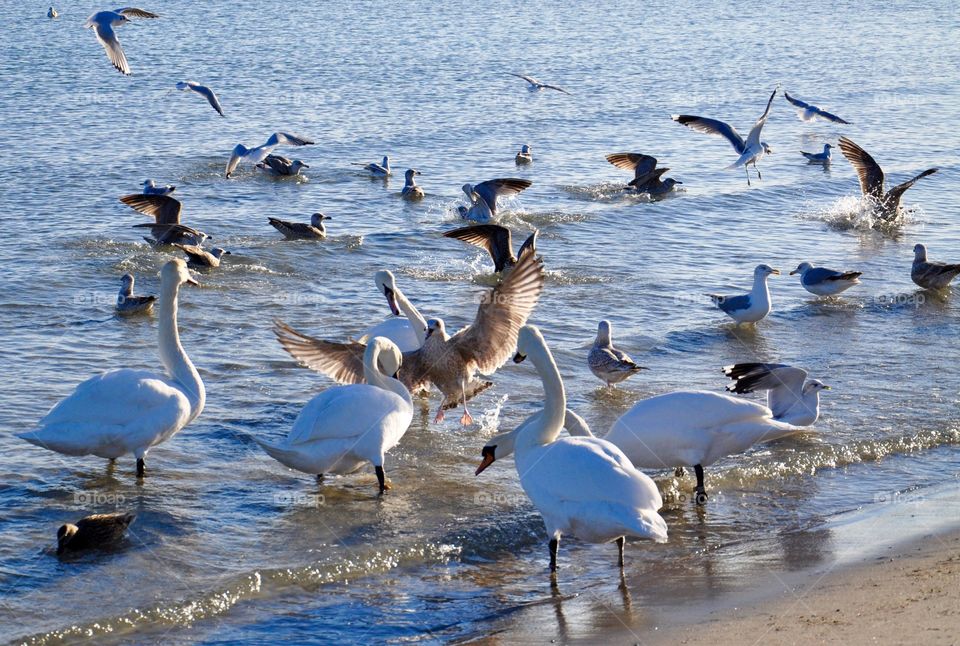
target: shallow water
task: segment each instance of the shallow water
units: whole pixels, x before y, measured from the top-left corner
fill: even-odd
[[[543,393],[530,365],[507,365],[472,406],[484,423],[470,429],[428,423],[439,397],[425,403],[386,466],[395,489],[378,501],[372,471],[318,484],[273,462],[249,437],[281,438],[305,402],[331,382],[293,363],[269,331],[273,317],[327,339],[355,336],[388,314],[371,275],[389,267],[421,312],[446,318],[451,329],[470,321],[491,268],[480,252],[438,234],[456,226],[461,184],[501,176],[530,177],[534,186],[509,204],[503,219],[521,239],[537,227],[549,280],[535,315],[563,371],[571,406],[601,432],[639,398],[679,388],[723,389],[719,366],[742,360],[782,361],[801,366],[830,385],[815,434],[763,446],[708,468],[709,508],[697,511],[688,499],[694,482],[659,472],[671,535],[668,545],[629,544],[627,577],[633,608],[682,605],[691,581],[720,594],[726,580],[770,563],[790,567],[826,557],[817,529],[828,517],[955,477],[959,470],[957,295],[920,292],[908,278],[914,243],[925,242],[933,258],[958,259],[957,78],[956,13],[952,6],[763,7],[763,17],[741,16],[736,5],[651,7],[635,18],[613,3],[587,12],[541,3],[497,7],[498,21],[465,20],[475,6],[349,5],[315,16],[242,0],[216,12],[191,3],[167,3],[161,20],[126,25],[119,33],[135,76],[116,74],[82,22],[98,6],[71,6],[54,22],[40,8],[4,1],[7,22],[27,26],[1,45],[0,122],[16,143],[0,187],[6,289],[0,292],[0,349],[9,369],[0,393],[0,625],[16,627],[10,637],[44,643],[95,637],[98,642],[192,640],[212,643],[267,639],[354,641],[471,639],[497,619],[550,597],[543,523],[520,489],[510,459],[472,476],[484,439],[535,411]],[[130,225],[146,221],[116,200],[149,177],[177,185],[186,222],[210,233],[234,254],[180,299],[183,341],[208,387],[202,417],[149,455],[150,476],[137,485],[131,460],[59,457],[16,439],[77,383],[107,367],[157,367],[155,318],[114,318],[112,308],[121,273],[136,273],[139,292],[155,292],[165,255],[149,248]],[[746,288],[759,261],[789,271],[801,261],[864,272],[863,283],[840,300],[816,302],[788,275],[772,279],[774,313],[754,330],[735,330],[702,293]],[[858,217],[856,175],[839,153],[830,169],[807,165],[797,150],[816,150],[845,133],[873,154],[895,183],[933,165],[942,169],[906,193],[907,222],[894,234],[871,231]],[[850,127],[802,123],[778,96],[763,135],[776,152],[761,162],[763,178],[748,188],[743,174],[722,169],[735,159],[726,143],[672,123],[671,112],[700,113],[749,129],[776,83],[854,122]],[[138,511],[128,546],[60,563],[49,551],[59,524],[113,508]],[[258,144],[278,128],[313,137],[318,145],[294,152],[312,166],[300,180],[271,180],[244,166],[230,181],[221,172],[234,143]],[[599,614],[618,591],[611,546],[589,546],[570,539],[562,545],[562,592],[597,594]],[[655,204],[616,191],[629,177],[603,159],[622,149],[654,154],[684,183],[684,192]],[[611,319],[617,343],[650,369],[615,390],[601,389],[584,361],[600,318]],[[403,177],[372,182],[349,165],[389,153],[396,168],[417,167],[428,197],[414,206],[398,199]],[[321,244],[283,242],[265,217],[307,219],[315,209],[334,217]],[[197,96],[166,90],[187,77],[217,89],[228,116],[222,120]],[[531,93],[506,71],[526,72],[572,91]],[[534,165],[516,168],[512,156],[521,142],[533,145]]]

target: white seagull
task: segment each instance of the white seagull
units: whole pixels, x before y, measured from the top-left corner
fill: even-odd
[[[739,324],[744,323],[754,323],[760,321],[768,315],[771,309],[770,295],[766,279],[772,274],[779,275],[780,271],[762,263],[755,268],[753,286],[750,293],[733,296],[727,296],[708,294],[715,305]]]
[[[801,284],[808,292],[820,296],[830,296],[838,294],[860,283],[859,278],[863,272],[852,271],[848,272],[841,272],[821,267],[814,267],[810,262],[803,262],[794,270],[789,275],[799,274],[801,278]]]
[[[480,222],[487,222],[496,216],[498,207],[497,203],[499,198],[517,195],[533,184],[530,180],[511,178],[498,178],[475,185],[468,183],[463,185],[462,190],[471,201],[471,207],[458,206],[457,210],[463,218]]]
[[[116,69],[125,75],[129,75],[131,71],[114,29],[129,22],[131,18],[159,18],[159,15],[137,8],[130,7],[109,11],[100,11],[90,16],[83,27],[94,29],[97,39],[104,48],[109,59]]]
[[[274,132],[264,145],[253,148],[248,148],[241,144],[236,145],[227,164],[225,176],[229,178],[243,159],[255,164],[262,162],[277,146],[286,145],[294,146],[313,145],[314,141],[291,134],[280,132]]]
[[[708,134],[720,135],[728,140],[740,156],[737,161],[727,167],[728,169],[742,166],[753,165],[758,174],[758,178],[763,179],[756,163],[766,154],[772,154],[772,150],[767,143],[760,140],[762,129],[769,114],[773,99],[779,87],[772,92],[764,112],[754,125],[745,141],[733,126],[718,120],[690,115],[671,115],[673,120],[694,130]],[[750,186],[749,172],[747,170],[747,181]]]
[[[772,411],[774,420],[797,426],[810,426],[816,423],[819,417],[819,393],[831,387],[816,379],[807,379],[807,371],[784,364],[750,363],[740,363],[723,367],[723,373],[735,382],[727,386],[727,391],[740,394],[767,390],[767,406]]]
[[[387,177],[392,175],[389,162],[389,156],[384,156],[381,164],[373,163],[373,162],[366,164],[359,162],[353,162],[353,165],[361,166],[366,170],[370,172],[372,176],[379,177]]]
[[[802,151],[799,152],[811,163],[830,164],[832,157],[832,150],[833,146],[827,142],[824,146],[822,153],[813,153]]]
[[[156,182],[152,179],[148,179],[143,182],[143,195],[168,195],[172,193],[176,190],[176,186],[172,185],[157,186]]]
[[[543,89],[552,89],[569,95],[571,93],[560,87],[540,82],[535,78],[525,75],[510,72],[510,75],[523,79],[529,84],[529,91],[539,91]]]
[[[784,96],[788,102],[798,108],[798,117],[801,121],[812,122],[819,118],[828,121],[840,124],[849,124],[849,122],[841,118],[814,105],[810,104],[791,96],[784,90]]]
[[[192,91],[204,97],[209,103],[221,116],[225,116],[222,107],[216,94],[209,87],[201,85],[193,81],[187,81],[183,82],[177,82],[176,89],[184,91]]]

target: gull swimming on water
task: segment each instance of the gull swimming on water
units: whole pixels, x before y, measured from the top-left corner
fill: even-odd
[[[791,271],[790,275],[800,274],[801,284],[808,292],[820,296],[830,296],[838,294],[860,283],[859,278],[863,273],[857,271],[841,272],[821,267],[814,267],[810,262],[802,262],[795,270]]]
[[[739,324],[744,323],[754,323],[760,321],[768,315],[771,309],[770,295],[766,279],[772,274],[779,275],[779,271],[765,264],[761,264],[754,269],[754,282],[751,291],[746,294],[731,296],[708,294],[715,305]]]
[[[889,220],[895,218],[898,214],[902,195],[920,179],[937,172],[938,168],[931,168],[924,171],[912,178],[884,192],[885,175],[883,171],[874,159],[863,149],[851,140],[845,137],[840,137],[839,144],[842,153],[848,160],[857,172],[863,196],[871,198],[875,201],[878,214],[882,219]]]
[[[767,390],[767,405],[772,412],[774,420],[796,426],[812,426],[819,418],[819,393],[831,388],[818,380],[807,380],[807,371],[784,364],[752,363],[740,363],[724,367],[722,372],[735,382],[726,388],[737,395]]]
[[[532,148],[527,144],[523,144],[520,151],[516,154],[515,161],[516,164],[519,165],[529,164],[533,162],[532,151],[531,153]]]
[[[146,313],[151,311],[156,300],[156,296],[150,295],[144,296],[134,295],[133,292],[135,279],[132,274],[127,273],[122,276],[121,281],[121,287],[117,298],[116,309],[119,314],[129,314]]]
[[[499,273],[512,268],[516,265],[518,257],[523,255],[524,250],[529,247],[535,250],[537,231],[533,232],[520,247],[516,256],[513,253],[511,231],[505,227],[493,224],[478,224],[449,231],[444,233],[444,237],[455,239],[485,249],[490,255],[494,262],[495,272]]]
[[[134,225],[135,228],[150,228],[153,238],[144,238],[152,245],[167,245],[175,243],[198,245],[211,236],[202,232],[181,224],[180,220],[182,204],[174,198],[164,195],[131,194],[120,198],[120,201],[142,214],[155,218],[155,223]]]
[[[609,386],[623,381],[640,371],[646,368],[637,364],[626,354],[612,345],[611,328],[610,321],[602,320],[599,324],[596,338],[587,358],[588,366],[593,374]]]
[[[960,272],[960,263],[954,264],[928,260],[926,247],[922,244],[916,244],[914,248],[915,258],[912,265],[911,278],[916,285],[928,289],[942,289],[947,287],[950,283]]]
[[[131,71],[114,29],[129,22],[131,18],[159,18],[159,15],[137,8],[129,7],[111,11],[100,11],[93,14],[86,21],[83,27],[94,29],[97,39],[103,47],[110,61],[116,69],[125,75],[129,75]]]
[[[48,10],[47,17],[50,18],[58,18],[59,14],[55,8],[51,6]]]
[[[326,238],[326,231],[323,221],[331,218],[319,212],[312,214],[310,223],[292,222],[278,219],[272,217],[268,217],[269,223],[289,240],[304,239],[312,239],[317,240]]]
[[[204,97],[209,103],[221,116],[225,116],[221,105],[217,96],[211,88],[201,85],[193,81],[176,82],[176,89],[186,91],[192,91]]]
[[[498,207],[497,202],[500,197],[510,197],[520,193],[533,184],[530,180],[511,178],[499,178],[473,185],[468,183],[463,185],[462,190],[471,201],[471,207],[458,206],[457,211],[463,218],[481,222],[486,222],[496,217]]]
[[[634,153],[624,152],[606,155],[607,162],[621,169],[634,172],[634,179],[628,183],[627,189],[634,189],[638,193],[646,193],[652,196],[665,194],[674,190],[676,185],[683,183],[670,177],[664,180],[660,179],[670,168],[657,168],[657,159],[649,155]]]
[[[225,175],[228,179],[243,159],[255,164],[262,162],[276,147],[283,145],[297,146],[314,145],[313,141],[287,133],[275,132],[270,137],[265,144],[254,148],[248,148],[241,144],[236,145],[227,164]]]
[[[218,247],[211,248],[209,251],[198,245],[187,245],[175,243],[174,246],[180,249],[186,254],[188,267],[195,269],[212,268],[216,268],[220,266],[222,256],[231,254],[231,252]]]
[[[176,186],[172,185],[157,186],[153,179],[148,179],[143,182],[144,189],[143,190],[143,194],[148,195],[168,195],[172,193],[176,190]]]
[[[813,153],[800,151],[803,156],[811,163],[817,163],[826,165],[831,163],[832,157],[832,150],[833,146],[827,142],[824,146],[822,153]]]
[[[299,176],[301,168],[309,168],[309,165],[298,159],[294,160],[278,155],[268,154],[264,160],[256,165],[256,167],[269,173],[276,176]]]
[[[797,114],[799,119],[806,122],[812,122],[819,118],[828,121],[840,124],[849,124],[849,122],[841,118],[814,105],[810,104],[791,96],[784,90],[784,96],[788,102],[795,106],[798,110]]]
[[[90,549],[97,549],[108,548],[120,541],[124,536],[129,526],[135,519],[135,513],[119,513],[97,514],[87,516],[74,523],[63,524],[58,530],[57,537],[57,554],[62,555],[67,552],[72,552]]]
[[[510,75],[520,78],[526,81],[529,85],[528,89],[531,91],[539,91],[543,89],[552,89],[569,95],[570,93],[564,89],[557,86],[539,82],[538,80],[529,76],[510,72]]]
[[[425,194],[422,188],[416,184],[415,176],[421,174],[419,170],[413,169],[407,169],[405,173],[405,183],[403,188],[401,191],[401,196],[405,199],[412,201],[421,200]]]
[[[690,115],[671,115],[673,120],[694,130],[708,134],[720,135],[728,140],[740,156],[737,161],[726,168],[730,169],[741,166],[745,168],[752,163],[758,174],[758,178],[763,179],[756,163],[766,154],[772,154],[772,150],[767,143],[760,140],[762,129],[769,114],[773,99],[779,87],[772,92],[764,112],[751,129],[746,140],[733,127],[726,123],[718,120]],[[749,172],[747,170],[747,181],[750,186]]]
[[[361,166],[372,174],[372,176],[379,177],[387,177],[392,175],[389,162],[389,156],[384,156],[381,164],[371,163],[366,164],[359,162],[353,162],[353,165]]]

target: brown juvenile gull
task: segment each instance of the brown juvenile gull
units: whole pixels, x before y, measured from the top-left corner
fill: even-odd
[[[517,165],[529,164],[533,162],[532,150],[530,145],[526,144],[523,144],[520,151],[516,154],[515,161]]]
[[[150,228],[153,238],[144,238],[151,244],[155,246],[177,244],[198,245],[211,236],[180,223],[182,203],[167,195],[132,194],[121,197],[120,201],[140,213],[155,218],[155,224],[146,224],[134,225],[135,228]]]
[[[609,321],[601,320],[598,326],[598,332],[594,343],[587,357],[588,366],[593,374],[609,386],[623,381],[640,371],[646,368],[637,364],[626,354],[612,345],[611,328]]]
[[[960,272],[960,264],[951,264],[928,260],[926,247],[922,244],[916,244],[914,248],[915,257],[911,271],[911,277],[914,283],[921,287],[928,289],[944,289]]]
[[[305,223],[286,221],[271,217],[268,218],[269,223],[289,240],[306,239],[312,239],[317,240],[326,238],[326,231],[323,221],[331,218],[319,212],[312,214],[310,223]]]
[[[466,401],[490,386],[492,382],[475,378],[477,373],[491,375],[510,357],[516,344],[517,334],[533,310],[543,289],[544,275],[542,261],[532,248],[526,248],[513,270],[495,287],[484,294],[473,323],[451,336],[447,336],[443,321],[437,318],[427,321],[426,338],[419,349],[404,353],[398,379],[412,392],[427,389],[432,382],[445,396],[437,412],[435,422],[443,421],[445,410],[464,403],[464,413],[460,420],[463,425],[472,424],[473,420],[466,408]],[[274,330],[280,342],[293,357],[307,366],[343,383],[362,383],[364,343],[356,341],[341,343],[317,339],[296,331],[280,321],[276,321]]]
[[[853,166],[857,173],[862,193],[864,197],[872,198],[876,205],[875,210],[882,219],[887,220],[895,218],[898,214],[902,195],[920,179],[937,172],[938,168],[931,168],[922,172],[911,179],[896,186],[885,192],[884,187],[885,176],[883,170],[869,154],[857,144],[845,137],[840,137],[839,144],[842,153]]]
[[[121,314],[129,314],[146,313],[151,311],[157,296],[151,295],[142,296],[133,294],[134,284],[135,280],[132,274],[127,273],[122,276],[121,281],[121,288],[119,292],[116,307],[117,312]]]
[[[211,248],[209,251],[198,245],[192,245],[174,244],[174,246],[182,250],[187,256],[187,266],[194,269],[209,268],[216,268],[220,266],[222,256],[232,254],[230,252],[218,247]]]
[[[683,183],[672,178],[660,179],[670,168],[657,168],[657,159],[649,155],[625,152],[606,155],[607,161],[618,168],[634,172],[634,179],[628,183],[628,189],[633,188],[638,193],[646,193],[652,196],[665,194],[674,190],[675,186]]]
[[[309,168],[309,165],[298,159],[292,160],[283,156],[270,154],[262,162],[258,163],[256,167],[273,175],[280,176],[299,176],[301,168]]]
[[[107,548],[121,540],[124,536],[129,526],[135,520],[135,513],[111,513],[86,516],[75,523],[68,523],[61,526],[57,534],[57,554],[61,555],[65,553],[90,549],[98,549]]]
[[[522,255],[524,250],[529,247],[535,249],[537,230],[532,233],[521,246],[516,256],[513,253],[511,230],[505,227],[493,224],[479,224],[449,231],[444,233],[444,237],[455,239],[485,249],[490,255],[494,262],[495,272],[499,273],[512,268],[516,265],[518,256]]]

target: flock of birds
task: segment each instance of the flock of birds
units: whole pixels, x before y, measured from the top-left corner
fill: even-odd
[[[313,338],[277,319],[274,330],[281,345],[301,363],[339,382],[307,402],[286,438],[276,442],[253,437],[265,452],[285,466],[318,477],[349,474],[371,464],[382,495],[390,486],[385,471],[386,454],[402,440],[414,417],[414,399],[437,389],[444,395],[434,418],[439,423],[447,410],[463,406],[460,424],[473,424],[467,402],[494,384],[488,378],[512,356],[516,363],[529,358],[543,383],[543,407],[514,429],[494,436],[482,449],[477,476],[497,460],[513,454],[521,485],[543,517],[549,535],[550,570],[556,570],[559,539],[566,533],[594,543],[616,542],[622,567],[625,536],[666,542],[668,526],[658,512],[664,503],[654,481],[640,469],[694,469],[697,505],[707,502],[704,469],[723,457],[745,451],[753,445],[808,430],[819,418],[820,393],[829,387],[799,368],[781,364],[741,363],[724,368],[730,394],[696,390],[670,392],[638,401],[599,438],[567,404],[564,385],[549,347],[539,329],[527,323],[544,288],[544,268],[534,231],[515,253],[510,230],[495,223],[501,199],[522,193],[532,183],[526,179],[500,178],[462,186],[470,204],[458,208],[459,215],[475,224],[446,232],[444,236],[486,249],[500,278],[482,297],[472,323],[451,335],[440,317],[425,318],[403,292],[392,271],[377,271],[373,282],[394,315],[354,341]],[[210,236],[183,223],[174,187],[146,180],[141,193],[122,196],[121,202],[154,220],[136,227],[150,229],[149,243],[160,250],[180,249],[188,260],[172,259],[162,267],[159,297],[134,295],[134,276],[124,275],[116,309],[126,314],[158,309],[158,347],[163,371],[115,369],[86,380],[20,437],[40,447],[71,456],[91,455],[113,460],[132,453],[139,478],[145,476],[147,451],[168,440],[202,413],[206,397],[203,381],[181,343],[177,323],[180,287],[196,283],[190,268],[215,269],[230,251],[202,246]],[[903,193],[935,168],[885,191],[883,172],[873,158],[851,140],[841,136],[838,147],[858,172],[862,193],[880,218],[897,218]],[[754,166],[773,150],[760,138],[779,86],[745,139],[725,121],[691,115],[673,115],[675,121],[694,130],[724,137],[738,154],[731,168]],[[230,178],[243,162],[273,175],[294,176],[309,165],[274,154],[275,148],[310,146],[312,140],[278,131],[260,146],[235,145],[224,172]],[[58,553],[115,543],[133,520],[132,513],[97,514],[59,528]],[[591,371],[610,388],[644,369],[613,344],[611,323],[602,320],[586,360]],[[616,167],[634,173],[625,189],[657,199],[675,191],[680,182],[667,177],[655,158],[640,153],[614,153],[606,159]],[[767,279],[780,271],[760,263],[749,294],[711,296],[717,307],[740,324],[755,324],[771,311]],[[87,20],[117,71],[129,75],[130,68],[114,29],[134,18],[158,18],[157,14],[134,7],[96,13]],[[833,297],[859,284],[859,271],[837,271],[801,262],[794,271],[804,288],[817,296]],[[941,289],[960,273],[960,265],[928,261],[924,245],[916,245],[912,279],[923,288]],[[269,218],[269,223],[288,239],[324,239],[326,215],[314,212],[308,224]],[[848,124],[836,115],[784,93],[802,120]],[[225,113],[215,92],[191,80],[175,87],[203,96],[221,117]],[[415,180],[420,171],[407,169],[402,197],[415,200],[425,195]],[[361,164],[370,175],[386,178],[393,173],[386,155],[380,163]],[[534,92],[546,89],[569,94],[565,89],[518,74]],[[819,153],[802,153],[812,163],[830,164],[832,144]],[[534,156],[526,144],[516,155],[516,164],[531,164]],[[765,391],[766,405],[734,396]]]

